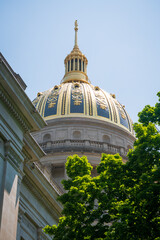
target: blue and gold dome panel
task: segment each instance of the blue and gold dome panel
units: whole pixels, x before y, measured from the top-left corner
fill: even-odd
[[[45,120],[49,120],[57,118],[68,117],[80,117],[93,118],[105,121],[109,121],[122,126],[126,128],[131,132],[133,132],[132,126],[132,122],[127,113],[124,107],[116,100],[114,95],[109,94],[98,87],[95,87],[89,83],[82,82],[78,81],[71,81],[73,82],[68,82],[57,85],[51,89],[42,93],[38,93],[36,99],[34,99],[33,103],[36,108],[40,113]]]

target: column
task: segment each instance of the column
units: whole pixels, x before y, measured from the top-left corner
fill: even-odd
[[[75,71],[75,57],[73,60],[73,71]]]
[[[68,71],[68,62],[67,60],[66,67],[66,74]]]
[[[81,60],[81,70],[83,73],[83,60]]]
[[[67,71],[67,63],[65,63],[65,75]]]
[[[71,71],[71,60],[69,60],[69,71]]]
[[[4,150],[5,156],[3,160],[3,173],[1,179],[1,189],[0,196],[1,194],[0,207],[0,239],[10,240],[14,240],[16,239],[17,231],[18,213],[19,203],[19,194],[22,176],[21,174],[20,165],[22,162],[22,156],[16,152],[15,153],[14,146],[10,141],[6,143],[5,142]]]
[[[17,238],[15,239],[20,240],[21,235],[20,234],[21,224],[23,216],[24,216],[25,210],[24,208],[20,207],[19,210],[18,216],[18,220],[17,233]]]

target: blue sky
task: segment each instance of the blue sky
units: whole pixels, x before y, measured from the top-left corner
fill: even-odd
[[[92,84],[100,87],[110,93],[115,93],[117,99],[126,106],[126,109],[134,122],[138,120],[137,113],[142,110],[146,104],[154,105],[157,101],[156,93],[160,90],[160,0],[83,0],[79,1],[67,0],[1,0],[0,3],[0,50],[15,72],[19,73],[28,86],[26,92],[31,100],[35,98],[38,92],[42,92],[52,87],[60,82],[64,75],[64,59],[68,53],[72,50],[74,43],[74,22],[77,18],[79,24],[78,39],[78,44],[81,51],[85,54],[88,59],[88,76]]]

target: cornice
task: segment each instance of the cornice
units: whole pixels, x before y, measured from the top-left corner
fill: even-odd
[[[20,124],[25,132],[29,131],[31,127],[29,124],[30,123],[27,123],[23,116],[19,113],[18,108],[15,106],[14,105],[11,101],[9,96],[7,96],[7,95],[1,87],[0,89],[0,99],[2,99],[2,101],[6,104],[10,111],[16,119]]]
[[[19,74],[15,73],[14,71],[4,57],[0,51],[0,63],[4,62],[7,67],[10,71],[16,80],[20,85],[23,89],[24,90],[25,90],[27,86]]]
[[[25,144],[23,150],[25,152],[26,156],[26,160],[29,159],[27,160],[35,161],[39,160],[41,157],[45,156],[45,153],[40,146],[35,140],[29,132],[27,132],[24,136],[24,142]]]
[[[33,105],[31,101],[28,97],[24,91],[23,85],[19,75],[15,74],[4,58],[3,56],[3,59],[1,53],[0,55],[0,80],[1,84],[10,97],[10,99],[16,104],[14,105],[18,105],[18,109],[22,114],[24,117],[28,122],[30,126],[30,131],[36,131],[47,125],[43,119]]]

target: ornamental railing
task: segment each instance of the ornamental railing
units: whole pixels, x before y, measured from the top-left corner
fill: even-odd
[[[68,151],[75,152],[75,151],[82,152],[88,152],[103,153],[107,153],[114,154],[119,153],[123,158],[127,159],[126,155],[127,155],[128,150],[121,146],[117,146],[109,143],[103,142],[94,141],[90,140],[75,140],[77,139],[71,140],[67,139],[65,140],[49,141],[42,143],[40,143],[40,145],[45,152],[47,153],[66,152],[70,152]]]

